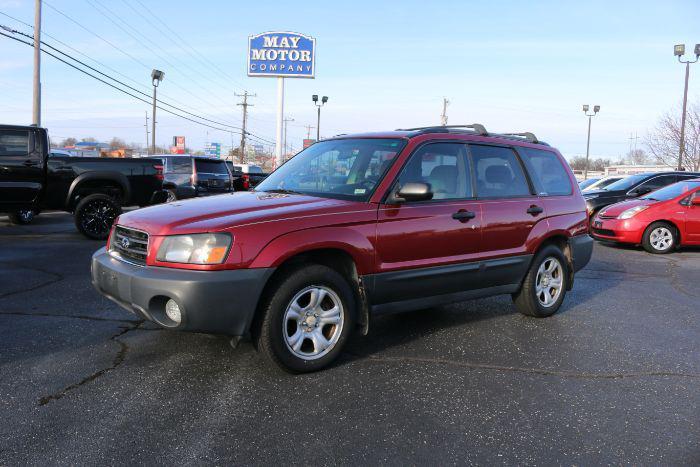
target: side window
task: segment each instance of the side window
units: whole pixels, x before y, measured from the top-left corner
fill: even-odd
[[[500,147],[476,145],[470,145],[477,183],[477,196],[486,198],[501,197],[511,197],[530,196],[529,186],[521,165],[515,153],[511,149]]]
[[[677,175],[664,175],[655,177],[640,185],[637,189],[648,189],[653,191],[671,184],[677,181]]]
[[[398,180],[401,185],[411,182],[417,182],[428,183],[432,188],[434,200],[461,199],[472,197],[471,175],[465,148],[465,145],[457,143],[433,143],[422,147],[413,154],[404,168]]]
[[[569,176],[557,155],[550,151],[528,148],[520,148],[519,150],[537,191],[540,196],[567,195],[572,194],[572,187]]]
[[[29,131],[25,130],[0,130],[0,156],[9,157],[26,157],[30,151],[30,142]]]

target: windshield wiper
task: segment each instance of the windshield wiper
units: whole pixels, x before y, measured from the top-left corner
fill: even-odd
[[[271,193],[292,194],[304,194],[304,193],[297,191],[285,189],[269,189],[271,190],[266,190],[262,192]]]

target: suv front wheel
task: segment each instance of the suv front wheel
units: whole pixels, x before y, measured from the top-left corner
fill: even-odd
[[[290,271],[277,281],[268,295],[261,311],[263,315],[256,341],[258,349],[270,360],[285,370],[294,373],[317,371],[325,367],[337,358],[349,337],[354,326],[355,310],[355,298],[348,282],[342,275],[330,268],[322,265],[313,264]]]
[[[568,284],[568,262],[560,249],[554,245],[548,245],[536,255],[519,291],[512,296],[518,312],[528,316],[539,317],[547,317],[553,315],[560,307],[565,297]]]

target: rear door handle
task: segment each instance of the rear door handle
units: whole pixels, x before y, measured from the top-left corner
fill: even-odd
[[[31,160],[26,160],[23,164],[24,166],[29,167],[37,166],[39,164],[37,161]]]
[[[476,215],[474,212],[465,210],[461,210],[457,212],[452,214],[452,218],[456,220],[458,220],[463,223],[468,221],[476,217]]]
[[[534,205],[533,205],[529,207],[526,212],[531,215],[536,216],[540,214],[544,211],[542,207]]]

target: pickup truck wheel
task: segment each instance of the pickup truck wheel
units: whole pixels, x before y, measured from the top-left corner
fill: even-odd
[[[12,224],[25,225],[30,224],[38,213],[37,211],[30,209],[23,209],[8,214],[9,219]]]
[[[177,197],[175,191],[171,189],[166,189],[166,198],[165,203],[168,203],[173,202],[177,200]]]
[[[256,340],[258,349],[271,361],[286,371],[293,373],[313,372],[324,368],[337,358],[349,337],[353,328],[355,319],[355,299],[349,284],[345,278],[333,269],[322,265],[310,265],[295,269],[284,275],[272,287],[261,310],[264,314]]]
[[[560,307],[565,297],[568,284],[568,264],[561,250],[552,244],[544,248],[536,255],[519,291],[513,295],[514,302],[519,312],[525,315],[535,317],[547,317],[553,315]]]
[[[114,222],[121,212],[121,207],[115,200],[108,196],[103,194],[93,194],[86,197],[79,202],[75,210],[75,223],[77,228],[82,234],[91,239],[99,240],[103,240],[107,238]]]

